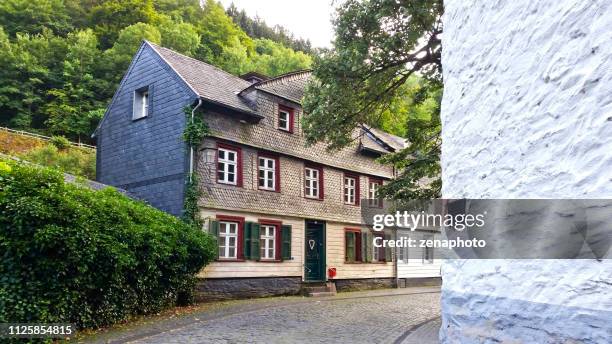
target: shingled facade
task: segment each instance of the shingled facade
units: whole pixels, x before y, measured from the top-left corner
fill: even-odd
[[[252,74],[240,78],[205,63],[144,41],[122,82],[98,130],[98,180],[127,190],[161,209],[178,216],[189,169],[190,151],[181,138],[185,123],[185,108],[192,110],[207,123],[211,131],[194,154],[194,168],[202,195],[198,205],[207,230],[218,238],[219,258],[201,272],[200,293],[209,298],[223,298],[297,293],[304,282],[325,282],[333,279],[339,289],[369,284],[390,286],[396,282],[396,270],[391,252],[371,247],[372,237],[379,234],[361,226],[361,199],[372,198],[379,186],[394,176],[394,168],[377,163],[376,158],[404,147],[404,140],[374,128],[362,127],[356,129],[354,144],[331,154],[322,143],[307,147],[301,126],[303,115],[301,101],[310,71],[298,71],[273,78]],[[377,200],[367,206],[378,207]]]

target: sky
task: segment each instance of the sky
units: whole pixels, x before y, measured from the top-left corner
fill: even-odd
[[[310,40],[313,47],[331,47],[330,41],[333,39],[333,29],[330,21],[333,11],[332,0],[219,0],[226,9],[233,2],[238,9],[244,9],[250,17],[260,16],[269,26],[280,25],[286,28],[296,36]]]

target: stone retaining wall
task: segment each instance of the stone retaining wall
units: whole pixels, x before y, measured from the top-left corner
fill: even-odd
[[[266,277],[264,278],[234,278],[212,279],[199,279],[197,283],[196,292],[196,300],[200,302],[261,297],[265,297],[287,295],[296,295],[300,293],[301,283],[301,277]]]

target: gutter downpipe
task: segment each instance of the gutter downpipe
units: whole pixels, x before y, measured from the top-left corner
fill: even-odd
[[[397,248],[395,249],[394,262],[394,272],[395,282],[395,286],[398,290],[400,288],[399,281],[398,261],[398,257]],[[398,238],[398,229],[396,228],[394,228],[394,241],[397,242]]]
[[[194,149],[193,145],[190,145],[190,153],[189,174],[189,181],[191,184],[194,170]],[[198,104],[192,109],[191,114],[191,119],[192,123],[193,123],[195,115],[195,111],[202,105],[202,99],[198,97]]]

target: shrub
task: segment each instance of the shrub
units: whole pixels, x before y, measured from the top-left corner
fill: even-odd
[[[51,169],[4,161],[0,166],[0,301],[0,322],[71,322],[82,328],[94,328],[118,322],[132,315],[157,312],[188,298],[197,272],[214,258],[215,244],[211,236],[165,213],[140,202],[129,199],[110,187],[96,192],[81,185],[65,183],[62,174]]]
[[[62,136],[52,136],[49,142],[59,150],[64,150],[70,147],[71,146],[70,141],[66,138]]]
[[[33,163],[58,169],[64,172],[91,179],[95,179],[96,169],[96,160],[95,151],[91,150],[77,148],[73,147],[61,150],[54,145],[39,147],[19,156],[22,158]]]

